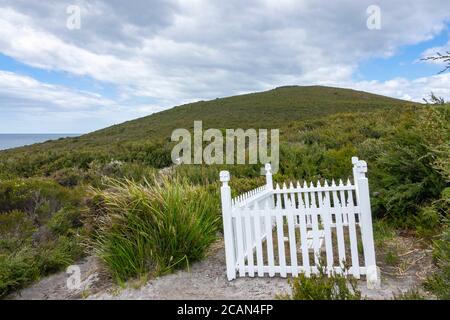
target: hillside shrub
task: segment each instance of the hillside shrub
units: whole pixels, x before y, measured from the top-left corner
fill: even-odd
[[[79,232],[82,228],[81,216],[82,206],[82,192],[77,189],[68,189],[49,179],[33,178],[29,179],[15,179],[0,181],[0,297],[31,283],[43,276],[59,270],[84,255]]]
[[[401,226],[413,227],[422,223],[425,229],[431,229],[437,226],[442,218],[433,208],[432,203],[440,198],[441,192],[450,184],[443,163],[450,162],[450,119],[448,109],[443,107],[430,110],[423,110],[414,118],[406,117],[398,126],[391,136],[385,139],[379,153],[371,161],[370,181],[373,194],[372,202],[376,216],[387,215]]]
[[[297,300],[361,300],[361,293],[357,288],[357,280],[353,278],[344,276],[333,272],[329,277],[323,268],[319,268],[319,274],[312,274],[308,278],[304,274],[300,274],[296,277],[289,280],[292,291],[290,295],[281,296],[282,299]]]
[[[42,223],[48,220],[55,212],[68,205],[77,207],[81,205],[82,201],[82,190],[76,190],[64,188],[54,181],[42,178],[31,178],[29,179],[15,179],[0,181],[0,212],[8,212],[12,210],[19,210],[24,212],[37,223]]]
[[[28,246],[23,246],[18,250],[11,252],[6,252],[2,251],[0,254],[0,297],[2,297],[14,290],[18,289],[27,284],[38,279],[40,273],[37,264],[37,260],[32,248]]]
[[[433,293],[440,299],[450,300],[450,223],[448,219],[441,235],[438,240],[434,241],[434,259],[439,269],[439,271],[428,277],[425,283],[425,288],[429,290]]]

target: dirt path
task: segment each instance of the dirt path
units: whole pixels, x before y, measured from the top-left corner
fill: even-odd
[[[112,284],[95,258],[91,257],[79,262],[82,278],[82,287],[77,290],[68,290],[66,284],[68,275],[64,272],[53,275],[11,296],[12,299],[149,299],[215,299],[219,300],[236,299],[273,299],[276,295],[291,292],[286,279],[280,277],[268,278],[270,277],[241,278],[231,281],[226,280],[225,257],[222,243],[218,243],[205,260],[194,264],[189,271],[181,271],[153,279],[138,288],[131,284],[124,288],[120,288]],[[394,294],[406,291],[418,285],[423,278],[424,274],[431,270],[423,270],[423,266],[431,259],[429,252],[414,247],[414,241],[406,239],[398,240],[405,251],[401,251],[402,259],[397,266],[390,266],[383,264],[382,257],[383,253],[380,249],[379,258],[382,279],[381,286],[378,290],[367,290],[365,281],[361,280],[358,285],[364,296],[370,299],[392,299]],[[413,261],[420,259],[420,263],[408,264],[406,259]]]
[[[93,291],[98,292],[106,289],[112,286],[112,283],[102,268],[98,260],[94,257],[90,256],[80,261],[76,264],[80,269],[81,283],[79,289],[69,290],[67,286],[67,281],[70,275],[64,271],[49,276],[28,287],[8,296],[7,299],[40,300],[57,300],[80,299],[87,295]]]
[[[173,274],[160,277],[150,281],[139,289],[126,289],[114,294],[106,292],[92,295],[87,299],[190,299],[194,300],[209,299],[225,300],[230,299],[273,299],[275,294],[286,293],[289,289],[286,279],[277,278],[242,278],[231,281],[226,280],[225,257],[223,248],[221,246],[212,250],[210,256],[206,259],[193,265],[190,271],[179,271]]]

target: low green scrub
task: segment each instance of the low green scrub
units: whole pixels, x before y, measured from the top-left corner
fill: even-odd
[[[29,242],[25,245],[21,245],[16,251],[1,250],[0,257],[0,297],[4,296],[13,291],[21,288],[26,285],[38,280],[42,277],[52,273],[58,271],[72,263],[83,255],[83,249],[77,239],[61,236],[56,239],[36,245]]]
[[[400,260],[400,258],[397,252],[394,248],[388,248],[384,255],[384,259],[386,264],[392,266],[396,266],[399,264]]]
[[[255,165],[245,164],[240,165],[180,165],[175,167],[174,176],[183,179],[187,179],[191,184],[199,185],[218,184],[219,178],[219,174],[221,170],[227,170],[231,172],[233,178],[230,183],[235,184],[234,186],[241,190],[245,189],[246,185],[241,187],[240,183],[235,183],[234,180],[239,179],[244,184],[251,184],[250,188],[256,187],[254,179],[262,183],[261,165],[257,164]],[[248,191],[249,189],[244,190]]]
[[[377,219],[373,221],[373,232],[375,245],[377,248],[381,248],[385,246],[386,241],[391,240],[395,235],[395,230],[391,223],[386,219]]]
[[[86,168],[82,169],[78,167],[66,168],[55,171],[50,176],[50,178],[62,186],[69,187],[73,187],[83,185],[89,185],[97,187],[102,187],[102,180],[104,177],[108,177],[124,179],[130,179],[142,182],[147,177],[154,175],[158,170],[138,162],[125,162],[116,160],[112,160],[106,163],[95,160],[88,164]]]
[[[82,189],[68,189],[61,186],[49,179],[39,178],[32,178],[28,179],[17,179],[5,180],[0,182],[0,212],[8,212],[14,210],[19,210],[25,212],[30,219],[37,223],[41,224],[51,218],[52,214],[64,207],[70,206],[77,207],[81,206],[83,193]]]
[[[426,299],[422,293],[420,292],[418,288],[414,288],[410,289],[405,292],[398,294],[399,295],[394,294],[393,300],[424,300]]]
[[[439,239],[435,241],[434,250],[434,258],[438,267],[439,267],[439,271],[429,277],[425,283],[425,288],[429,290],[433,293],[440,299],[450,300],[450,221],[447,220],[445,227]]]
[[[116,280],[122,282],[130,278],[144,275],[148,273],[161,274],[168,272],[174,269],[188,266],[192,262],[204,257],[208,248],[216,239],[216,235],[220,225],[219,205],[218,196],[210,193],[205,187],[194,186],[185,181],[177,179],[173,180],[163,177],[159,180],[154,179],[151,183],[138,184],[129,180],[124,181],[110,180],[107,190],[94,190],[94,196],[96,200],[95,215],[100,212],[104,215],[98,218],[99,224],[94,236],[93,246],[98,255],[104,262]]]
[[[2,297],[14,290],[18,289],[27,284],[38,279],[40,274],[35,253],[30,246],[21,246],[20,250],[13,252],[3,252],[0,256],[0,297]]]
[[[309,277],[307,277],[303,274],[301,274],[297,277],[289,280],[292,291],[290,295],[280,296],[281,299],[298,300],[361,300],[361,293],[357,288],[357,280],[353,278],[344,276],[339,274],[332,274],[328,277],[323,268],[321,268],[319,274],[313,274]]]
[[[81,222],[82,192],[78,190],[64,188],[52,180],[32,178],[34,179],[13,179],[0,182],[0,297],[31,283],[41,277],[61,269],[82,256],[83,252],[80,239]]]
[[[448,146],[450,142],[450,106],[436,107],[418,112],[414,118],[404,115],[390,136],[375,144],[377,151],[368,155],[370,168],[369,173],[372,191],[376,190],[372,199],[375,214],[387,216],[392,220],[396,221],[397,225],[405,227],[413,227],[425,223],[424,228],[430,230],[436,228],[442,218],[442,212],[436,215],[432,208],[428,207],[434,201],[440,198],[441,193],[445,187],[449,185],[448,177],[440,166],[450,160],[450,150]]]

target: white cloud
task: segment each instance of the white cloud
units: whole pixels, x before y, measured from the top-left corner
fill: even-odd
[[[383,82],[377,81],[364,81],[352,83],[346,86],[351,87],[354,89],[361,90],[378,94],[414,101],[423,102],[423,98],[428,98],[431,91],[438,96],[448,98],[450,97],[450,74],[446,73],[446,74],[435,75],[428,77],[422,77],[412,80],[401,78],[397,78]]]
[[[77,92],[61,86],[46,84],[27,76],[23,76],[12,72],[0,71],[0,96],[2,100],[8,102],[0,105],[0,109],[11,108],[11,106],[15,108],[28,108],[30,107],[26,102],[27,100],[35,102],[40,101],[38,105],[34,104],[31,107],[39,107],[39,105],[46,105],[50,104],[58,110],[54,111],[66,111],[88,109],[97,106],[112,106],[115,104],[112,100],[105,99],[96,94],[81,91]]]
[[[412,80],[400,78],[387,81],[356,81],[354,77],[360,63],[373,57],[393,56],[401,46],[413,44],[432,38],[444,29],[450,17],[450,2],[446,0],[417,0],[377,1],[381,9],[382,30],[368,30],[366,26],[366,9],[374,1],[338,1],[250,0],[243,5],[239,0],[223,1],[196,0],[190,1],[124,1],[114,0],[39,2],[20,0],[0,0],[0,52],[28,65],[46,70],[60,71],[71,75],[91,78],[101,83],[107,83],[117,88],[119,99],[113,102],[100,97],[103,110],[121,105],[121,120],[125,120],[143,110],[167,107],[186,102],[266,89],[281,85],[294,84],[306,85],[317,84],[349,87],[418,101],[432,90],[450,99],[447,77],[430,76]],[[76,90],[65,89],[49,103],[39,103],[38,96],[34,97],[37,105],[49,112],[63,112],[69,104],[65,104]],[[82,29],[70,31],[66,27],[66,7],[70,4],[79,4],[82,9]],[[85,95],[77,104],[80,114],[93,108],[93,95]],[[105,113],[105,117],[119,117],[116,112],[110,116]],[[16,88],[15,96],[20,97],[20,90]],[[8,97],[4,89],[1,94]]]
[[[0,71],[0,120],[0,133],[17,132],[39,132],[46,133],[57,132],[82,132],[91,131],[101,126],[111,125],[123,121],[123,117],[131,118],[145,115],[154,112],[161,111],[162,107],[147,105],[136,105],[128,109],[126,105],[119,105],[114,101],[103,97],[97,94],[89,92],[72,90],[63,86],[46,84],[27,76],[20,75],[12,72]],[[52,124],[51,128],[47,127],[48,122]]]

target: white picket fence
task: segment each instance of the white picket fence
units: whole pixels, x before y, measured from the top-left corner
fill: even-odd
[[[362,275],[366,275],[368,288],[373,288],[379,284],[379,275],[375,257],[368,181],[366,177],[367,163],[353,156],[353,184],[348,180],[344,184],[341,179],[336,185],[334,180],[329,184],[325,181],[323,187],[320,183],[286,184],[273,186],[271,168],[270,164],[266,164],[266,185],[260,187],[232,199],[229,185],[230,175],[228,171],[220,171],[222,209],[227,271],[228,280],[235,279],[238,273],[241,278],[247,275],[251,277],[268,275],[272,277],[276,274],[285,277],[289,274],[296,276],[301,272],[308,276],[312,273],[318,273],[320,267],[328,273],[346,273],[358,278]]]

